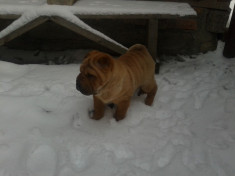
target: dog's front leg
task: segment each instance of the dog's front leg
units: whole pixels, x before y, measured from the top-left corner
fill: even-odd
[[[94,104],[94,113],[92,119],[96,120],[100,120],[104,115],[105,108],[105,104],[99,99],[95,96],[93,96]]]
[[[116,111],[114,115],[114,118],[117,120],[115,121],[119,121],[125,118],[126,114],[130,104],[130,99],[122,101],[118,103],[117,102],[117,107]]]

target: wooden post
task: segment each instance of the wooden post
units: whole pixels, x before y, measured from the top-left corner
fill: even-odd
[[[230,25],[228,32],[226,36],[224,49],[223,54],[224,56],[228,58],[232,58],[235,57],[235,6],[234,4],[234,8],[231,20]]]
[[[154,19],[149,19],[148,24],[148,49],[153,58],[156,63],[156,73],[159,73],[159,60],[157,58],[157,48],[158,32],[158,19],[152,18]]]

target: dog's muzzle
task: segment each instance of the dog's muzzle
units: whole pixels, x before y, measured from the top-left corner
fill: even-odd
[[[81,91],[81,85],[79,80],[77,78],[76,83],[76,89],[79,91]]]
[[[87,95],[91,95],[92,93],[83,87],[79,78],[79,76],[76,81],[76,89],[82,93],[82,94]]]

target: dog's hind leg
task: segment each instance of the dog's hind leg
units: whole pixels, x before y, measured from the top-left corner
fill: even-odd
[[[156,83],[154,79],[147,84],[143,86],[141,86],[141,90],[147,94],[147,96],[145,100],[145,104],[151,106],[153,103],[154,98],[156,94],[158,88]]]
[[[130,104],[130,99],[125,100],[121,101],[117,104],[117,108],[116,111],[114,115],[114,118],[117,120],[115,121],[119,121],[125,118],[126,114]]]

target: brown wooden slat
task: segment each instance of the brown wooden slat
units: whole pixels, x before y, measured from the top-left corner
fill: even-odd
[[[177,15],[161,14],[155,15],[157,14],[130,14],[114,14],[110,15],[96,14],[75,14],[75,16],[79,17],[81,19],[146,19],[155,18],[162,19],[166,19],[187,18],[196,18],[196,16],[195,15],[191,15],[181,16]],[[1,14],[0,17],[0,19],[16,19],[20,17],[22,15],[10,14]]]
[[[162,19],[169,19],[186,18],[195,18],[198,16],[194,15],[190,15],[182,16],[178,15],[164,14],[131,14],[114,14],[110,15],[98,14],[74,14],[81,19],[149,19],[153,18]]]
[[[159,21],[159,29],[173,29],[190,30],[197,30],[198,25],[197,24],[197,20],[195,19],[184,19],[178,18],[180,19],[164,19]]]
[[[205,2],[193,2],[189,3],[191,6],[196,7],[208,8],[215,9],[224,10],[228,10],[229,8],[229,6],[230,2],[211,2],[207,1]]]
[[[227,10],[229,9],[230,1],[231,0],[149,0],[152,1],[159,1],[174,2],[187,3],[194,7],[209,8],[214,9]],[[142,1],[150,1],[148,0],[139,0]]]
[[[18,18],[22,15],[8,14],[4,14],[6,15],[1,14],[0,17],[0,19],[13,19],[13,20]]]
[[[72,5],[78,0],[47,0],[47,3],[50,4],[63,5]]]

